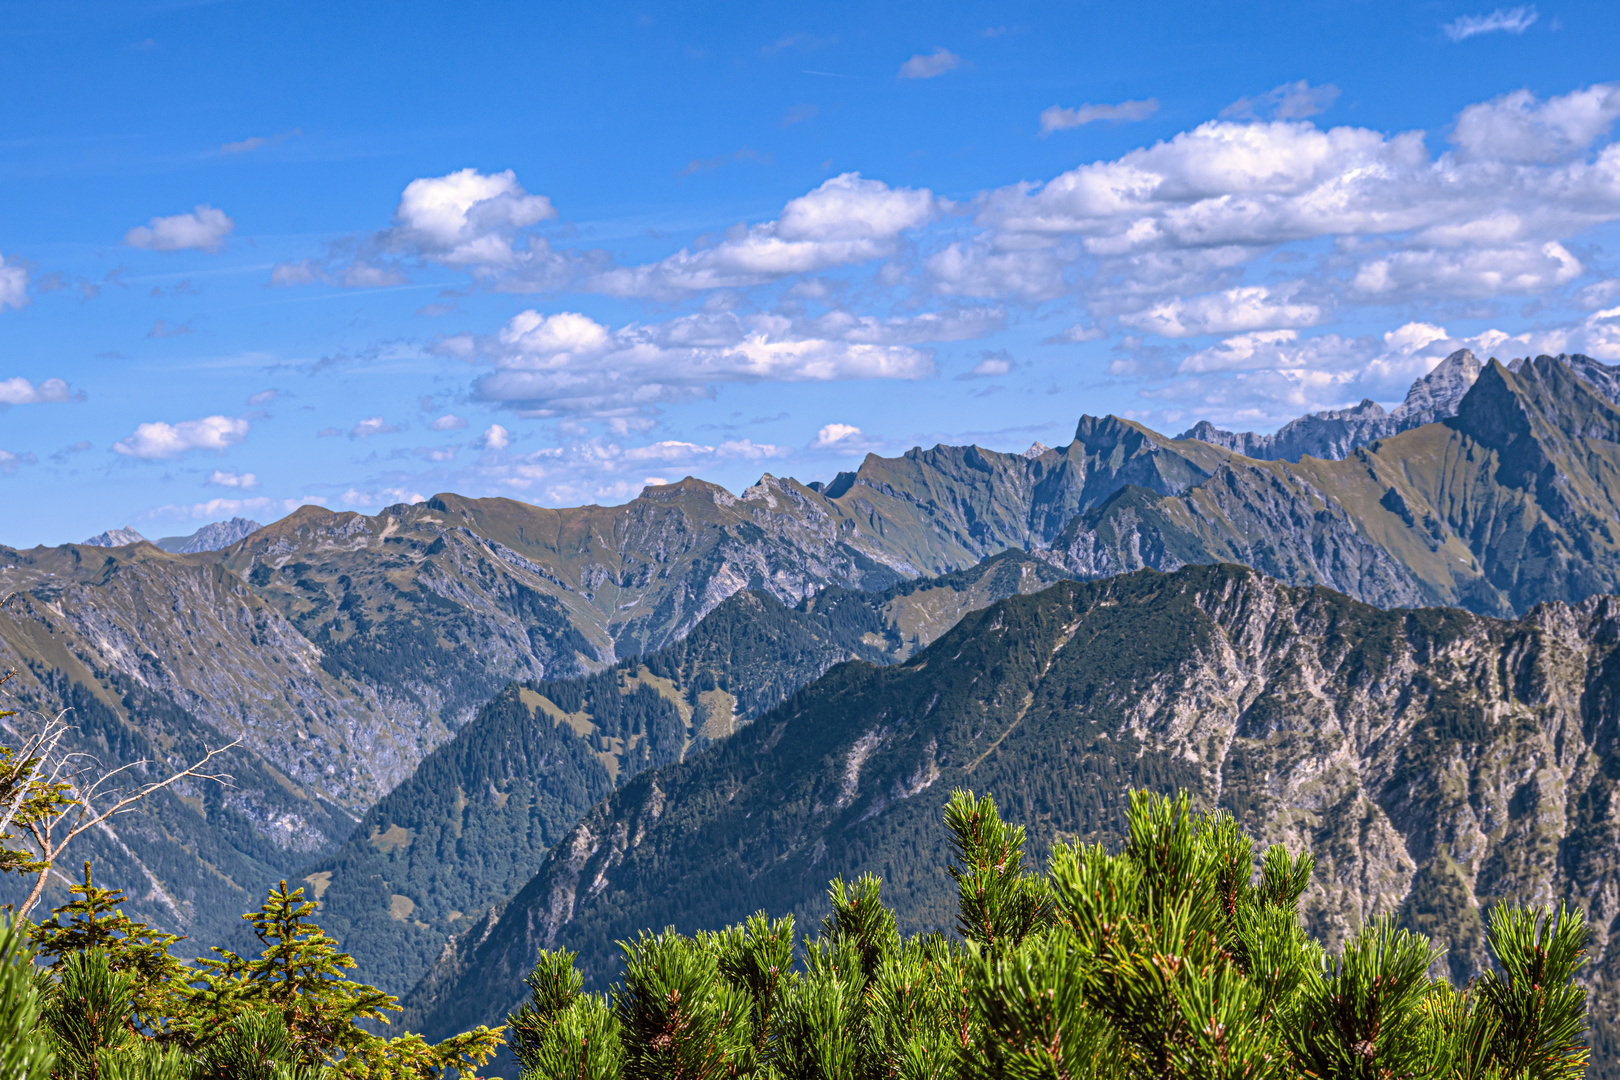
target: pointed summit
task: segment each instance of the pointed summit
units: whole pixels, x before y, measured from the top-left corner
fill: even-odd
[[[120,547],[145,542],[147,538],[129,526],[105,531],[82,542],[86,546],[109,547]]]
[[[1478,378],[1484,366],[1469,349],[1459,349],[1451,354],[1427,374],[1414,381],[1403,403],[1390,414],[1402,431],[1456,415],[1459,403]]]

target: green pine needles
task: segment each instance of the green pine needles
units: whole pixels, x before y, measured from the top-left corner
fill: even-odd
[[[607,994],[587,994],[569,952],[544,952],[529,979],[530,1000],[510,1018],[511,1041],[527,1080],[720,1080],[1136,1080],[1561,1080],[1585,1075],[1585,991],[1574,984],[1588,931],[1579,912],[1496,907],[1485,922],[1497,968],[1463,989],[1431,976],[1441,955],[1423,936],[1376,918],[1331,958],[1302,931],[1297,907],[1314,862],[1274,846],[1256,863],[1252,842],[1227,813],[1195,813],[1187,797],[1168,798],[1132,792],[1125,850],[1058,844],[1043,876],[1024,868],[1025,830],[1002,822],[992,799],[956,791],[945,809],[959,899],[958,942],[934,933],[903,939],[873,877],[830,886],[831,914],[795,955],[793,921],[760,915],[718,933],[648,934],[626,943],[623,980]]]

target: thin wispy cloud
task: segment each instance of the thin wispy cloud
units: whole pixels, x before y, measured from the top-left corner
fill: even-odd
[[[1539,11],[1532,5],[1509,8],[1498,8],[1485,15],[1460,16],[1443,27],[1446,36],[1454,43],[1485,34],[1503,32],[1517,35],[1522,34],[1539,19]]]
[[[1115,104],[1085,104],[1071,109],[1053,105],[1040,114],[1041,134],[1045,136],[1055,131],[1077,128],[1096,122],[1111,122],[1118,123],[1143,121],[1159,111],[1160,103],[1156,97],[1142,100],[1129,100]]]
[[[1312,87],[1305,79],[1281,85],[1263,95],[1241,98],[1220,111],[1221,119],[1268,120],[1297,120],[1320,114],[1330,108],[1340,95],[1339,88],[1329,83]]]

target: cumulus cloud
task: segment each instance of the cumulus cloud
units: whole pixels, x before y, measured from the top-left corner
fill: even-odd
[[[480,440],[483,448],[487,450],[499,450],[507,448],[510,444],[511,440],[509,431],[503,425],[493,424],[486,429]]]
[[[631,324],[614,330],[576,312],[545,315],[531,309],[516,316],[492,338],[448,338],[437,347],[448,355],[493,361],[496,370],[475,382],[477,396],[537,416],[638,414],[660,404],[686,401],[709,395],[717,383],[837,381],[863,379],[918,379],[935,372],[931,352],[884,339],[904,332],[872,320],[825,326],[821,334],[784,316],[763,314],[743,317],[731,312],[694,314],[651,325]]]
[[[193,249],[214,252],[222,250],[226,238],[234,229],[236,223],[223,211],[203,203],[190,212],[166,217],[153,217],[146,226],[138,226],[129,230],[124,239],[126,244],[138,248],[162,251]]]
[[[210,473],[205,482],[207,484],[245,490],[251,489],[257,486],[258,480],[254,473],[238,473],[233,471],[221,470],[216,469]]]
[[[988,351],[981,354],[981,359],[969,371],[955,376],[958,381],[1006,376],[1017,370],[1019,364],[1004,350],[992,352]]]
[[[938,47],[930,54],[915,54],[902,64],[897,77],[904,79],[929,79],[943,75],[960,67],[963,62],[961,57],[942,47]]]
[[[856,426],[842,423],[829,423],[821,428],[811,446],[816,449],[841,448],[863,443],[865,439],[862,429]]]
[[[398,240],[408,243],[428,256],[451,265],[510,265],[517,257],[511,240],[518,230],[558,216],[548,197],[526,193],[510,169],[486,176],[469,167],[440,177],[415,179],[405,188],[395,215]]]
[[[445,175],[415,179],[404,188],[389,229],[336,242],[325,256],[279,263],[273,268],[271,284],[281,286],[323,283],[358,288],[390,286],[408,280],[406,263],[429,262],[465,270],[507,289],[550,288],[567,282],[575,274],[568,259],[554,253],[544,238],[525,231],[558,215],[548,197],[527,192],[510,169],[488,175],[466,168]]]
[[[0,254],[0,309],[8,308],[19,309],[27,305],[30,299],[27,293],[29,276],[26,268],[8,262],[4,256]]]
[[[447,431],[464,429],[468,427],[468,421],[454,414],[445,414],[432,421],[429,425],[430,430],[437,431]]]
[[[1264,286],[1246,286],[1206,295],[1166,300],[1145,310],[1124,316],[1120,321],[1126,325],[1173,338],[1275,327],[1301,327],[1314,325],[1323,320],[1323,310],[1315,304],[1292,302],[1288,297],[1291,290],[1277,290]]]
[[[1143,100],[1129,100],[1115,104],[1085,104],[1071,109],[1055,105],[1043,110],[1040,116],[1041,132],[1043,136],[1055,131],[1075,128],[1102,121],[1119,122],[1135,122],[1147,119],[1159,110],[1160,104],[1156,97]]]
[[[59,378],[49,378],[36,385],[21,376],[0,381],[0,405],[19,405],[45,403],[59,403],[74,400],[75,395],[67,383]]]
[[[249,421],[240,418],[215,415],[204,418],[176,423],[156,422],[139,424],[132,435],[115,443],[112,449],[123,455],[144,460],[170,459],[192,450],[205,450],[221,452],[245,439],[250,429]]]
[[[1508,8],[1498,8],[1485,15],[1461,16],[1443,26],[1444,33],[1452,42],[1459,42],[1484,34],[1502,32],[1518,35],[1523,33],[1539,19],[1539,13],[1533,5]]]
[[[1543,101],[1525,89],[1463,108],[1449,137],[1463,160],[1523,163],[1554,163],[1582,155],[1599,139],[1608,135],[1620,113],[1620,84],[1602,84]]]
[[[868,262],[893,253],[902,234],[933,221],[940,207],[927,189],[897,189],[852,172],[833,177],[812,191],[787,203],[777,220],[750,227],[740,226],[712,246],[683,250],[657,263],[608,270],[588,280],[589,288],[619,296],[671,296],[698,290],[742,287],[844,265]]]
[[[980,201],[978,237],[953,241],[924,262],[939,293],[1041,300],[1064,295],[1083,282],[1093,314],[1134,315],[1174,297],[1231,289],[1241,268],[1281,246],[1329,238],[1338,245],[1325,267],[1371,302],[1393,302],[1410,286],[1436,297],[1474,298],[1494,293],[1525,294],[1560,288],[1583,272],[1564,240],[1594,225],[1620,218],[1620,146],[1600,144],[1620,114],[1620,87],[1606,84],[1543,100],[1521,91],[1463,111],[1451,136],[1457,150],[1433,157],[1419,132],[1391,134],[1347,126],[1324,130],[1305,120],[1212,121],[1151,146],[1078,167],[1043,183],[1022,183],[993,191]],[[1295,83],[1273,92],[1273,114],[1306,112],[1300,96],[1321,105],[1321,96]]]

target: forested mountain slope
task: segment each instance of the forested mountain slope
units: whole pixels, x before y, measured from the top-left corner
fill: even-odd
[[[1244,568],[1222,564],[1064,584],[972,614],[931,646],[898,666],[844,663],[727,741],[687,761],[644,772],[589,813],[509,904],[471,925],[409,999],[406,1021],[434,1035],[496,1016],[516,1000],[539,947],[568,947],[598,985],[616,972],[616,941],[644,927],[715,928],[760,909],[819,919],[828,878],[877,872],[906,930],[950,927],[954,902],[939,806],[955,786],[993,793],[1010,817],[1028,823],[1036,853],[1061,836],[1116,842],[1126,788],[1189,789],[1206,807],[1225,806],[1259,839],[1312,849],[1320,862],[1304,906],[1313,932],[1333,942],[1370,915],[1389,910],[1450,946],[1450,973],[1464,979],[1486,962],[1474,905],[1507,898],[1579,903],[1597,928],[1591,973],[1601,989],[1594,1016],[1612,1015],[1620,959],[1607,934],[1620,909],[1620,827],[1612,808],[1620,761],[1620,599],[1545,604],[1518,620],[1495,620],[1452,609],[1383,611],[1325,589],[1287,587]]]
[[[453,933],[517,891],[537,871],[547,851],[599,800],[646,768],[677,761],[728,735],[840,662],[854,657],[880,664],[903,660],[970,611],[1007,596],[1038,591],[1059,579],[1051,565],[1019,552],[1008,552],[950,576],[907,582],[877,594],[834,588],[791,608],[767,594],[745,591],[728,598],[679,642],[590,676],[564,681],[513,683],[368,813],[342,849],[300,875],[322,901],[322,922],[360,962],[363,978],[401,995],[413,986]]]

